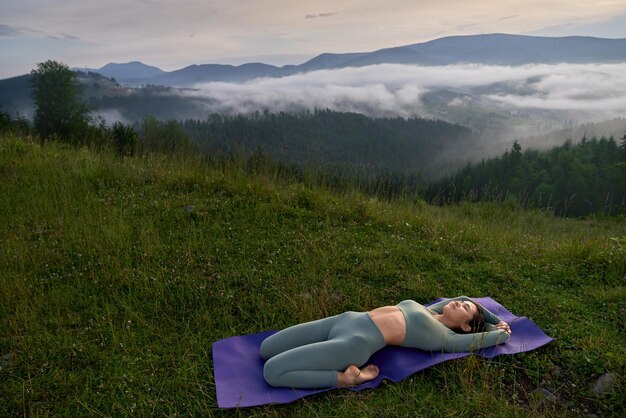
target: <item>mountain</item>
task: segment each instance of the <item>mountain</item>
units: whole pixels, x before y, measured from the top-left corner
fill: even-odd
[[[622,62],[626,61],[626,39],[610,39],[576,36],[558,38],[502,34],[486,34],[482,35],[444,37],[428,42],[378,50],[367,54],[338,54],[335,60],[341,62],[333,67],[356,67],[381,64],[447,65],[465,63],[473,63],[499,65],[522,65],[536,63],[579,63]],[[350,59],[342,60],[342,56],[346,58],[350,55],[357,55]]]
[[[28,118],[32,118],[34,112],[31,94],[30,74],[18,76],[6,79],[0,80],[0,111],[7,112],[11,114],[23,116]]]
[[[420,44],[409,45],[406,48],[433,58],[443,65],[465,62],[500,65],[520,65],[536,63],[580,63],[621,62],[626,61],[626,39],[607,39],[577,36],[563,37],[540,37],[500,34],[490,35],[456,36],[443,38]]]
[[[120,82],[126,82],[133,79],[145,79],[155,77],[167,73],[157,67],[147,65],[137,61],[134,61],[126,63],[109,63],[99,69],[85,68],[72,68],[76,71],[87,72],[92,72],[100,74],[106,77],[111,77]]]
[[[485,34],[479,35],[445,37],[422,43],[382,49],[368,53],[322,54],[302,64],[279,67],[260,63],[250,63],[237,66],[216,64],[192,65],[179,70],[168,72],[137,62],[122,64],[108,64],[97,70],[91,70],[129,85],[149,84],[182,87],[191,87],[199,83],[214,82],[243,82],[262,77],[282,77],[294,74],[319,70],[385,64],[402,64],[431,66],[470,63],[516,66],[537,63],[581,63],[626,62],[626,39],[609,39],[579,36],[561,37],[547,37],[501,34]]]
[[[305,72],[339,67],[350,61],[355,60],[367,55],[367,53],[354,53],[338,54],[324,53],[296,67],[301,72]]]
[[[626,61],[626,39],[609,39],[579,36],[561,37],[547,37],[501,34],[485,34],[483,35],[459,36],[445,37],[426,42],[379,50],[365,54],[337,54],[335,60],[340,62],[333,67],[356,67],[389,63],[425,65],[445,65],[467,63],[502,65],[522,65],[536,63],[581,63],[622,62]]]
[[[234,82],[240,82],[249,80],[260,77],[279,77],[287,74],[281,68],[261,63],[249,63],[238,66],[215,64],[192,65],[179,70],[161,74],[151,78],[139,77],[127,80],[129,84],[150,84],[170,86],[188,86],[209,81]]]

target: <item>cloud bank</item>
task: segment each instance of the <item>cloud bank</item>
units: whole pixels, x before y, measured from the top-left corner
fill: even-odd
[[[218,82],[196,85],[196,90],[186,94],[197,100],[201,100],[210,112],[249,113],[266,109],[272,111],[288,111],[320,108],[361,113],[373,116],[423,116],[428,113],[428,105],[424,100],[425,94],[445,90],[453,96],[445,105],[452,106],[464,106],[470,103],[511,111],[529,108],[562,111],[602,112],[604,117],[626,117],[626,63],[610,64],[539,64],[513,67],[509,66],[479,65],[421,66],[386,64],[355,68],[317,71],[280,78],[262,78],[239,84]]]

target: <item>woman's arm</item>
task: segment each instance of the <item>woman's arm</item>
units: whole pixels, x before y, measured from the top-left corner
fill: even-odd
[[[442,350],[446,352],[461,352],[474,351],[483,348],[491,347],[508,341],[510,337],[508,333],[502,329],[498,329],[493,331],[479,333],[459,334],[452,332],[444,337]]]
[[[453,301],[469,301],[476,304],[478,303],[466,296],[461,296],[453,298],[444,300],[427,307],[430,309],[435,310],[440,315],[443,311],[443,307],[449,303]],[[498,325],[501,321],[499,317],[492,313],[481,305],[484,313],[484,319],[486,324]],[[488,326],[489,330],[496,329],[495,327],[489,327]]]

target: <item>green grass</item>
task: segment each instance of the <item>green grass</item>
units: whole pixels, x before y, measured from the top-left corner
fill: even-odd
[[[181,159],[156,156],[126,159],[52,143],[41,146],[19,138],[0,136],[0,358],[10,352],[10,362],[0,368],[0,416],[194,415],[325,416],[467,416],[622,415],[626,401],[624,379],[620,376],[615,392],[602,399],[592,395],[591,384],[607,370],[624,377],[626,358],[624,327],[626,256],[626,223],[623,218],[562,219],[540,211],[525,211],[505,205],[466,203],[449,207],[435,207],[418,200],[379,201],[350,191],[341,194],[277,180],[270,174],[247,175],[235,163],[219,170],[191,158]],[[423,302],[462,294],[493,297],[518,315],[528,316],[557,341],[536,351],[487,360],[473,357],[436,366],[401,382],[358,393],[339,389],[290,404],[223,412],[216,407],[211,344],[221,338],[282,327],[349,310],[364,310],[410,298]],[[558,397],[555,404],[545,404],[529,395],[537,386],[547,387]]]

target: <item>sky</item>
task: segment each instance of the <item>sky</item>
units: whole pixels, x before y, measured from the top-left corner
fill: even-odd
[[[51,58],[73,67],[99,68],[110,62],[122,63],[137,60],[169,72],[192,64],[263,62],[276,65],[299,64],[322,53],[368,52],[383,48],[418,43],[446,36],[486,33],[505,33],[550,36],[580,35],[613,38],[626,38],[626,0],[385,0],[311,0],[304,2],[288,0],[23,0],[0,0],[0,79],[29,73],[39,63]]]

